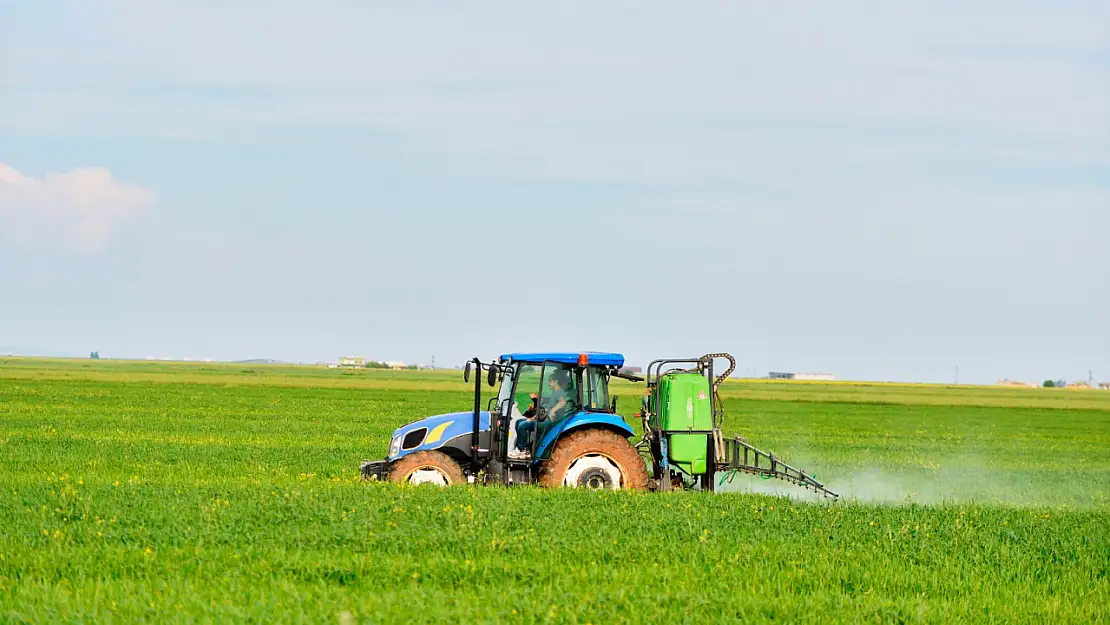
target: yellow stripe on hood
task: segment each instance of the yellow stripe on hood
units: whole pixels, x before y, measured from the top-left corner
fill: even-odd
[[[423,444],[431,444],[439,441],[447,428],[455,422],[449,421],[441,424],[433,429],[426,438]]]

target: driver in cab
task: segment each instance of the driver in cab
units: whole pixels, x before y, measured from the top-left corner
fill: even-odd
[[[558,369],[548,379],[548,391],[545,395],[542,402],[545,406],[545,410],[548,420],[556,421],[568,414],[569,400],[568,394],[570,379],[569,373]],[[527,411],[523,413],[524,418],[517,421],[515,425],[516,435],[515,449],[511,456],[515,458],[525,457],[533,434],[538,424],[536,419],[537,407],[537,398],[534,392],[530,396],[533,402]]]

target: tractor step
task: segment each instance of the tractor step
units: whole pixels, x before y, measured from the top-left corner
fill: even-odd
[[[834,500],[840,496],[803,471],[783,462],[772,452],[764,452],[747,443],[739,437],[723,440],[720,431],[714,432],[715,442],[717,472],[728,472],[733,471],[783,480],[816,492]]]

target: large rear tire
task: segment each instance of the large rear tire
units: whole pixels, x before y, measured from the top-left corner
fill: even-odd
[[[445,453],[437,451],[421,451],[406,456],[395,463],[390,470],[388,480],[397,484],[433,484],[441,486],[448,486],[465,483],[465,477],[459,464]]]
[[[550,488],[563,487],[622,490],[643,490],[647,488],[648,478],[645,462],[626,438],[609,430],[595,428],[574,432],[558,442],[549,460],[544,463],[539,476],[539,485]]]

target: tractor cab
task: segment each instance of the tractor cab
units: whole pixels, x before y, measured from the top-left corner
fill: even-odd
[[[520,353],[504,354],[499,358],[498,367],[502,373],[499,391],[496,398],[491,400],[490,413],[495,416],[492,431],[491,450],[499,460],[514,462],[524,461],[531,462],[548,457],[552,442],[565,432],[587,425],[601,425],[623,433],[631,433],[623,419],[616,414],[616,398],[609,395],[608,384],[610,376],[619,375],[624,362],[622,354],[585,352],[581,353]]]

